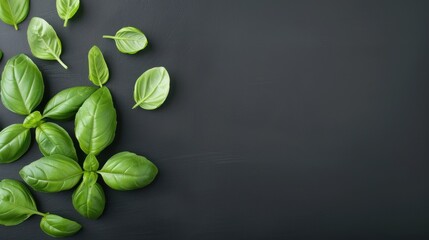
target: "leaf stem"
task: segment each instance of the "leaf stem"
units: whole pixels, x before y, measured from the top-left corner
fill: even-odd
[[[19,29],[17,24],[14,24],[15,31],[16,29],[18,32]]]
[[[28,211],[32,214],[42,216],[43,217],[49,214],[50,213],[45,214],[36,210],[37,211],[32,210]]]
[[[65,65],[65,64],[59,57],[55,56],[56,60],[66,69],[68,69],[67,65]]]
[[[131,108],[134,109],[140,105],[141,104],[137,103]]]
[[[114,36],[107,35],[103,35],[103,38],[108,39],[116,39],[116,37]]]
[[[67,18],[64,22],[64,27],[67,27],[68,20]]]

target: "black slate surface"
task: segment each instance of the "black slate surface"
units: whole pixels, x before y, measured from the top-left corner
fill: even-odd
[[[56,13],[54,1],[32,0],[30,15],[17,32],[6,24],[0,23],[0,47],[6,54],[0,65],[1,70],[9,57],[22,52],[31,55],[25,36],[30,17],[40,16],[52,24],[63,42],[64,50],[62,57],[70,69],[66,71],[57,63],[33,58],[43,73],[46,85],[46,100],[61,89],[78,85],[88,85],[87,52],[94,43],[102,49],[111,71],[111,78],[107,86],[111,89],[118,113],[117,139],[99,157],[102,163],[115,153],[126,150],[147,156],[160,168],[160,174],[152,185],[144,189],[126,192],[112,191],[105,186],[107,201],[106,213],[97,221],[86,220],[75,212],[71,204],[71,191],[55,194],[34,193],[41,210],[57,213],[80,222],[85,228],[72,239],[196,239],[429,239],[429,191],[429,24],[429,1],[366,0],[362,1],[290,1],[220,0],[216,1],[188,0],[100,0],[82,1],[82,8],[65,29]],[[169,70],[172,81],[171,93],[165,104],[157,111],[132,110],[134,81],[148,68],[163,65]],[[122,26],[134,26],[144,30],[149,40],[149,48],[133,56],[118,53],[113,42],[100,38],[104,34],[113,34]],[[40,217],[33,217],[17,227],[0,227],[0,239],[50,239],[39,230]],[[16,163],[0,166],[0,177],[19,179],[18,169],[41,156],[34,143],[28,154]],[[24,119],[0,107],[0,128]],[[73,122],[60,123],[72,132]]]

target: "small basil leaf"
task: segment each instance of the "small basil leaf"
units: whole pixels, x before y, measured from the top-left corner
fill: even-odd
[[[83,104],[76,114],[75,125],[75,134],[81,149],[87,154],[97,155],[104,149],[111,144],[114,138],[117,124],[116,117],[116,111],[113,105],[113,101],[110,92],[107,87],[102,87],[92,94]]]
[[[102,176],[103,179],[108,186],[116,190],[131,190],[141,188],[146,186],[152,182],[156,176],[158,172],[157,167],[151,162],[143,156],[139,156],[133,153],[129,152],[121,152],[111,157],[106,163],[100,171],[98,171]]]
[[[170,84],[170,79],[169,75],[167,71],[164,67],[155,67],[144,72],[138,79],[135,84],[134,93],[134,99],[136,103],[132,108],[139,106],[144,109],[148,110],[152,110],[157,108],[163,104],[167,97],[169,92]]]
[[[109,70],[104,58],[104,57],[101,51],[97,46],[93,46],[90,50],[88,54],[89,72],[89,80],[97,86],[101,87],[108,81],[109,77]]]
[[[57,192],[70,189],[76,185],[82,177],[83,171],[77,162],[70,158],[60,155],[54,155],[48,156],[35,161],[21,169],[19,173],[24,181],[35,190],[45,192]]]
[[[80,1],[78,0],[57,0],[56,2],[56,6],[59,17],[64,20],[64,27],[66,27],[69,19],[71,19],[79,9]]]
[[[35,107],[40,103],[43,97],[44,89],[44,85],[42,75],[38,68],[30,58],[23,54],[19,54],[8,60],[2,73],[1,88],[1,100],[6,108],[15,113],[22,115],[29,115]]]
[[[26,128],[34,128],[38,126],[42,121],[42,117],[43,118],[40,112],[39,111],[35,111],[26,117],[23,123],[23,126]]]
[[[7,127],[0,132],[0,163],[9,163],[17,160],[26,153],[29,147],[31,142],[31,138],[30,129],[26,128],[21,124],[14,124]]]
[[[25,185],[15,180],[5,179],[0,182],[0,225],[11,226],[16,225],[24,221],[33,214],[37,214],[37,208],[34,200],[31,194]]]
[[[97,171],[99,167],[99,163],[97,159],[93,154],[88,154],[83,164],[83,169],[86,171]]]
[[[53,155],[58,154],[65,156],[77,161],[77,157],[75,148],[72,140],[67,131],[60,126],[54,123],[50,123],[46,122],[48,123],[43,123],[36,128],[36,140],[38,144],[39,148],[41,152],[44,156],[49,156]]]
[[[49,214],[45,216],[41,219],[40,226],[41,230],[52,237],[66,237],[71,236],[75,234],[82,228],[80,224],[74,221],[69,220],[65,218],[59,216],[57,215]]]
[[[85,100],[93,93],[98,89],[94,87],[82,86],[74,87],[63,90],[50,99],[44,109],[43,116],[49,118],[57,120],[65,120],[74,116]]]
[[[102,214],[104,210],[105,206],[105,197],[104,192],[101,186],[97,182],[98,174],[93,172],[85,172],[84,174],[82,183],[79,186],[74,192],[72,196],[73,205],[76,210],[83,216],[90,219],[95,219],[99,218]]]
[[[143,32],[138,29],[134,27],[125,27],[121,29],[113,36],[104,35],[103,38],[111,39],[115,40],[116,45],[119,51],[123,53],[132,54],[134,54],[141,50],[142,50],[147,46],[148,42],[147,38],[146,37]]]
[[[7,24],[14,26],[15,29],[18,30],[18,24],[22,22],[27,17],[29,10],[29,0],[0,0],[0,19]]]
[[[62,51],[62,47],[61,42],[56,33],[53,27],[47,22],[43,19],[38,17],[33,17],[28,27],[27,34],[28,41],[32,54],[36,57],[40,59],[47,60],[57,60],[65,69],[69,68],[61,61],[60,56]]]

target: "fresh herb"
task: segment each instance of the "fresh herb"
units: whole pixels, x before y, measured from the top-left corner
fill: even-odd
[[[25,115],[29,115],[41,101],[43,97],[44,89],[44,85],[42,75],[38,68],[30,58],[23,54],[21,54],[11,58],[11,59],[7,61],[2,74],[1,85],[1,100],[4,106],[11,111],[18,114]]]
[[[33,162],[21,169],[19,173],[25,182],[35,190],[43,192],[57,192],[73,188],[79,181],[83,173],[83,172],[76,160],[58,154],[45,157]]]
[[[133,109],[139,106],[144,109],[148,110],[152,110],[157,108],[163,104],[167,97],[169,92],[170,84],[170,79],[169,75],[167,71],[164,67],[155,67],[144,72],[138,79],[135,84],[134,93],[134,99],[136,103],[133,107]]]
[[[67,219],[59,216],[51,214],[46,214],[42,219],[40,223],[40,228],[47,234],[53,237],[66,237],[71,236],[75,234],[81,229],[81,225],[76,222]]]
[[[81,225],[76,222],[48,213],[43,213],[38,211],[35,201],[30,192],[24,185],[18,181],[9,179],[0,180],[0,224],[6,226],[14,226],[20,224],[33,215],[43,216],[40,225],[42,231],[51,236],[56,237],[65,237],[73,235],[81,229]]]
[[[92,154],[97,155],[104,149],[111,144],[115,136],[116,124],[117,126],[116,117],[116,111],[113,105],[112,97],[108,88],[102,87],[92,94],[82,105],[76,114],[75,123],[75,134],[81,149],[87,154]]]
[[[58,120],[64,120],[72,118],[76,113],[83,103],[91,94],[97,90],[97,89],[93,87],[83,86],[68,88],[58,93],[53,97],[49,100],[44,109],[43,113],[43,117]]]
[[[139,156],[133,153],[127,152],[122,152],[113,156],[108,160],[100,171],[97,172],[101,174],[106,184],[113,189],[118,190],[131,190],[141,188],[147,185],[152,182],[158,172],[156,166],[143,156]]]
[[[90,219],[98,219],[102,214],[104,210],[106,202],[105,195],[103,190],[101,186],[97,181],[99,175],[94,172],[85,172],[82,181],[73,193],[72,198],[72,203],[77,212],[78,212],[83,216]]]
[[[14,26],[15,30],[18,30],[18,24],[25,20],[28,14],[29,10],[29,5],[30,1],[28,0],[0,0],[0,19],[7,24]]]
[[[13,124],[3,129],[0,133],[0,163],[8,163],[13,162],[19,159],[23,155],[27,152],[31,142],[31,136],[30,129],[26,128],[21,124]]]
[[[116,45],[119,51],[123,53],[130,54],[134,54],[142,50],[147,46],[148,42],[147,38],[146,37],[143,32],[138,29],[134,27],[125,27],[121,29],[115,34],[115,36],[104,35],[103,38],[116,40],[115,41]]]
[[[80,0],[56,0],[56,6],[59,17],[64,20],[64,27],[66,27],[69,19],[70,19],[75,15],[79,8],[80,4]]]
[[[63,128],[58,125],[54,123],[45,122],[39,125],[36,129],[36,141],[42,154],[45,156],[50,156],[56,154],[60,154],[64,156],[68,157],[72,159],[77,159],[77,156],[73,141],[67,132]]]
[[[47,60],[57,60],[65,69],[69,68],[61,61],[60,56],[62,51],[62,47],[61,42],[56,33],[53,27],[47,22],[43,19],[38,17],[33,17],[28,27],[27,34],[28,41],[32,54],[36,57],[40,59]]]
[[[3,57],[3,53],[0,49],[0,61]]]
[[[90,50],[88,54],[89,72],[89,80],[97,86],[101,86],[100,87],[108,81],[109,77],[109,70],[103,55],[101,51],[97,46],[93,46]]]

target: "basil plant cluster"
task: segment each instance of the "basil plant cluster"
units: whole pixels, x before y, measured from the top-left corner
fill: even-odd
[[[110,90],[104,85],[109,79],[109,70],[102,53],[98,47],[94,46],[88,53],[89,71],[89,79],[95,86],[82,86],[65,89],[52,97],[45,106],[42,112],[35,110],[42,100],[44,92],[44,84],[42,74],[34,62],[24,54],[17,55],[8,60],[2,74],[1,85],[1,100],[4,106],[14,113],[25,116],[23,123],[11,125],[0,132],[0,163],[9,163],[17,160],[28,151],[31,141],[32,129],[35,129],[36,140],[43,157],[22,168],[19,173],[23,180],[36,191],[53,193],[71,189],[76,187],[72,195],[72,203],[77,212],[88,219],[98,219],[102,214],[106,204],[104,190],[98,182],[101,178],[109,188],[121,191],[138,189],[146,186],[152,182],[158,173],[157,167],[145,157],[126,151],[114,154],[101,168],[97,156],[114,141],[117,123],[117,116]],[[23,184],[12,180],[3,180],[4,184],[11,183],[15,188],[13,197],[3,196],[0,183],[0,224],[7,225],[18,224],[33,214],[43,216],[41,226],[43,231],[52,236],[69,236],[79,231],[80,225],[74,222],[55,215],[44,214],[37,211],[30,193]],[[72,139],[65,129],[58,125],[46,120],[66,120],[75,116],[75,125],[74,132],[80,148],[86,155],[81,167]],[[9,199],[18,199],[23,199],[20,204],[33,206],[22,212],[10,210],[13,204],[7,203]],[[162,73],[163,79],[151,78],[157,82],[165,82],[166,73]],[[153,92],[145,99],[149,100],[156,96]]]
[[[43,157],[23,167],[19,173],[26,184],[36,191],[52,193],[75,188],[71,197],[74,208],[83,216],[90,219],[97,219],[102,215],[106,204],[104,190],[99,183],[102,179],[106,185],[115,190],[123,191],[142,188],[150,184],[158,173],[157,167],[145,157],[125,151],[112,155],[100,168],[99,154],[111,144],[116,136],[117,116],[110,90],[105,85],[109,79],[109,69],[101,51],[97,46],[93,46],[88,53],[89,72],[88,78],[95,86],[78,86],[62,90],[51,98],[42,110],[39,106],[44,96],[44,83],[42,74],[36,64],[25,54],[16,55],[8,60],[1,75],[0,90],[2,104],[9,110],[24,117],[23,122],[10,125],[0,132],[0,163],[11,163],[22,157],[28,150],[31,144],[34,129],[36,142]],[[47,234],[54,237],[65,237],[73,235],[81,229],[81,224],[53,214],[39,212],[30,191],[20,181],[5,179],[0,182],[0,225],[9,226],[20,224],[32,215],[38,215],[42,217],[40,228]],[[165,67],[154,67],[143,73],[136,81],[134,88],[134,108],[140,107],[146,110],[155,110],[164,103],[169,93],[171,79]],[[27,27],[27,41],[33,56],[43,60],[56,60],[67,70],[67,65],[61,60],[62,44],[54,28],[42,18],[33,17]],[[143,32],[134,27],[122,27],[114,36],[104,35],[103,38],[114,40],[118,51],[127,54],[135,54],[148,46],[148,41]],[[26,19],[29,12],[30,0],[0,0],[0,20],[18,29],[18,25]],[[67,27],[68,22],[78,11],[81,0],[56,0],[57,13]],[[74,133],[82,152],[86,155],[85,159],[79,159],[73,140],[67,131],[59,125],[49,120],[62,121],[74,118]],[[4,56],[0,50],[0,60]]]

